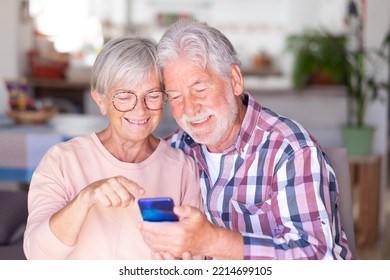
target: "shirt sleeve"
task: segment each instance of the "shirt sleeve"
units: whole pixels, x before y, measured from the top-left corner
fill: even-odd
[[[305,147],[287,154],[273,174],[271,190],[269,198],[260,204],[245,211],[250,213],[251,227],[259,226],[258,230],[252,232],[246,231],[242,232],[244,243],[244,259],[334,259],[333,252],[334,243],[332,231],[338,229],[332,224],[335,210],[332,204],[338,198],[337,182],[332,174],[331,169],[322,154],[321,150],[316,147]]]
[[[198,208],[203,211],[202,206],[202,202],[200,189],[199,174],[197,166],[194,160],[190,157],[186,155],[186,163],[184,169],[184,177],[182,188],[182,205],[190,205]]]

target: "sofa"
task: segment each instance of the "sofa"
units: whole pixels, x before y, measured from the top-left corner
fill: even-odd
[[[27,220],[28,213],[27,204],[27,191],[23,190],[18,190],[14,191],[8,190],[0,190],[0,260],[26,260],[23,249],[23,237]]]

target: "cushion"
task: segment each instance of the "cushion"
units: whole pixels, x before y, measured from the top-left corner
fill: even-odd
[[[0,193],[0,245],[6,245],[21,225],[26,223],[28,214],[27,205],[27,191],[4,191],[3,189]]]
[[[26,257],[23,250],[23,240],[20,240],[14,244],[5,246],[0,246],[0,260],[26,260]]]

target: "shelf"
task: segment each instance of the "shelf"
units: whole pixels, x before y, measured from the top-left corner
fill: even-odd
[[[68,81],[64,79],[48,79],[32,78],[28,78],[27,80],[27,84],[32,87],[50,88],[71,89],[84,89],[89,88],[89,83],[87,82],[74,82]]]
[[[50,98],[56,102],[61,107],[63,107],[62,111],[66,112],[81,113],[85,113],[84,94],[89,90],[90,86],[88,82],[71,82],[64,79],[45,79],[27,78],[27,84],[31,91],[33,97],[38,98]]]
[[[280,70],[276,68],[272,67],[250,67],[248,68],[243,68],[242,70],[242,74],[245,76],[258,76],[262,77],[269,76],[281,76],[282,74]]]

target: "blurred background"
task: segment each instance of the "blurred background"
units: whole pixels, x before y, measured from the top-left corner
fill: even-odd
[[[0,0],[0,77],[4,83],[0,88],[0,142],[0,190],[11,190],[25,188],[34,169],[42,154],[53,144],[64,139],[100,129],[106,125],[105,119],[101,117],[89,95],[89,80],[90,70],[96,56],[105,42],[122,34],[136,34],[149,35],[158,40],[170,24],[183,17],[197,18],[221,30],[232,42],[240,56],[246,87],[261,104],[300,122],[311,131],[324,147],[339,147],[345,145],[340,127],[353,119],[350,96],[354,96],[344,78],[328,77],[342,68],[344,64],[339,61],[328,73],[327,77],[318,79],[301,71],[305,67],[297,65],[303,55],[295,46],[302,44],[301,39],[316,35],[334,40],[329,45],[336,46],[334,38],[341,38],[344,43],[342,47],[346,59],[351,52],[356,57],[364,57],[363,77],[367,77],[366,92],[374,80],[375,92],[370,88],[373,99],[367,103],[363,122],[376,128],[369,151],[365,155],[350,156],[351,178],[354,188],[354,217],[357,221],[362,214],[362,204],[366,204],[370,210],[367,214],[375,223],[363,227],[372,228],[359,243],[359,257],[365,259],[390,259],[389,231],[388,172],[389,131],[388,127],[389,113],[389,49],[390,15],[390,0],[357,1],[341,0],[95,0]],[[168,105],[161,124],[156,133],[159,137],[166,135],[177,127],[170,114]],[[32,134],[50,134],[51,138],[44,145],[32,144],[26,140]],[[11,176],[15,170],[23,169],[26,164],[28,169],[25,177]],[[20,146],[5,144],[10,134],[20,142]],[[337,51],[331,50],[324,59],[326,63],[336,57]],[[367,62],[369,52],[378,53],[372,64]],[[373,198],[365,199],[362,190],[374,193]],[[13,164],[15,156],[10,152],[14,149],[21,161]],[[10,126],[18,125],[16,137]],[[40,150],[33,155],[29,155],[28,149]],[[370,176],[367,183],[358,176]],[[53,108],[42,115],[42,108]],[[315,46],[323,55],[327,52]],[[300,65],[309,65],[307,60]],[[344,65],[352,66],[348,60]]]

